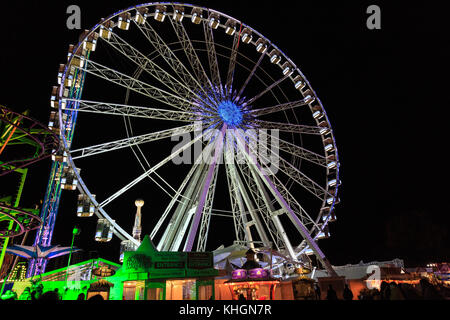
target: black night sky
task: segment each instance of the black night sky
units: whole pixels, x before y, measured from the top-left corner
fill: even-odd
[[[338,220],[329,227],[332,237],[318,243],[333,265],[402,258],[410,266],[450,260],[449,239],[448,176],[447,155],[448,110],[439,95],[448,91],[447,83],[449,48],[448,28],[444,10],[429,1],[419,5],[404,1],[395,3],[352,1],[234,1],[193,1],[189,2],[217,10],[243,21],[270,39],[294,61],[309,81],[324,105],[335,134],[341,165],[340,203],[336,210]],[[68,45],[76,43],[81,30],[67,30],[66,25],[66,7],[71,4],[78,4],[82,12],[82,29],[89,29],[102,18],[139,1],[9,1],[1,3],[2,23],[0,30],[0,103],[16,111],[31,110],[31,116],[46,124],[50,111],[49,101],[52,86],[57,85],[57,71],[60,63],[65,63]],[[100,256],[113,261],[118,261],[118,239],[102,247],[95,244],[93,234],[96,219],[84,220],[75,216],[76,192],[64,191],[53,239],[53,244],[70,245],[72,228],[76,223],[83,231],[75,244],[85,250],[77,259],[89,258],[89,251],[98,251]],[[28,208],[43,199],[51,161],[46,160],[30,167],[21,205]],[[381,30],[366,29],[366,7],[371,4],[379,4],[382,13]],[[143,207],[144,215],[158,215],[160,208],[149,203],[158,201],[149,197],[148,205]],[[130,233],[135,210],[132,199],[122,207],[130,216]],[[120,176],[122,168],[115,167],[111,174]],[[149,234],[152,225],[143,229]],[[66,257],[58,263],[67,263]],[[32,233],[27,244],[35,237]],[[141,197],[132,195],[130,199]]]

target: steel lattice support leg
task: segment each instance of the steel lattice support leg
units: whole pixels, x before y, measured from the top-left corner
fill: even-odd
[[[306,241],[308,245],[314,252],[316,256],[326,269],[330,276],[337,276],[336,272],[335,272],[330,263],[325,256],[314,240],[310,235],[308,231],[283,197],[276,187],[269,178],[262,170],[261,167],[256,158],[246,147],[245,141],[238,131],[235,129],[235,136],[239,146],[242,151],[251,165],[253,170],[258,173],[261,179],[269,190],[277,200],[282,207],[287,213],[289,217],[294,223],[298,230],[302,236]],[[294,259],[296,259],[294,254]]]

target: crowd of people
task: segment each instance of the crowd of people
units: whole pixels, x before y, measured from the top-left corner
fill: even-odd
[[[343,296],[343,300],[442,300],[450,298],[450,288],[438,283],[434,284],[430,283],[426,278],[419,280],[419,284],[415,285],[390,282],[383,281],[380,286],[380,289],[375,288],[371,289],[365,288],[361,290],[356,298],[354,296],[348,285],[345,285],[342,296]],[[333,289],[332,285],[329,285],[326,296],[326,300],[339,300],[335,290]],[[316,297],[320,298],[320,288],[316,285]]]
[[[361,291],[358,297],[359,300],[443,300],[450,297],[450,288],[438,283],[434,284],[430,283],[427,279],[421,279],[417,285],[391,282],[389,283],[383,281],[380,286],[380,289],[365,289]]]
[[[416,285],[382,281],[379,289],[374,288],[370,289],[366,288],[362,289],[356,297],[346,283],[342,295],[343,300],[442,300],[450,298],[450,288],[438,283],[434,284],[424,278]],[[29,300],[33,301],[40,300],[62,300],[62,296],[58,289],[51,290],[44,292],[42,283],[37,281],[32,283],[31,287],[26,287],[20,296],[12,290],[7,290],[1,297],[2,300]],[[331,284],[329,286],[325,298],[327,300],[341,300]],[[315,288],[316,299],[320,300],[322,297],[320,288],[316,283]],[[87,300],[105,300],[100,294],[89,297]],[[77,300],[86,300],[85,293],[79,293]]]
[[[56,287],[54,290],[48,290],[44,292],[44,288],[43,284],[39,281],[32,281],[31,286],[25,288],[19,297],[16,292],[12,290],[8,290],[1,296],[1,300],[28,300],[32,301],[51,300],[62,300],[62,295]],[[104,300],[104,298],[99,294],[94,295],[86,299],[85,293],[80,293],[77,298],[77,300]]]

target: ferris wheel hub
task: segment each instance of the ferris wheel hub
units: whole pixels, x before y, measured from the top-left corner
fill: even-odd
[[[218,113],[223,122],[227,124],[229,126],[238,126],[242,123],[243,119],[243,115],[242,112],[241,107],[229,100],[225,100],[220,102],[217,108]]]

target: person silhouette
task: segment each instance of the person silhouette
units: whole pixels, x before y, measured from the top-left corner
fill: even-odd
[[[349,301],[349,300],[353,300],[353,294],[351,290],[350,290],[348,285],[346,284],[345,283],[344,293],[343,291],[343,296],[344,300]]]
[[[326,299],[329,300],[338,300],[337,297],[336,292],[333,288],[331,284],[330,284],[328,288]]]
[[[319,285],[317,284],[315,284],[315,290],[316,298],[317,300],[321,300],[321,290]]]

